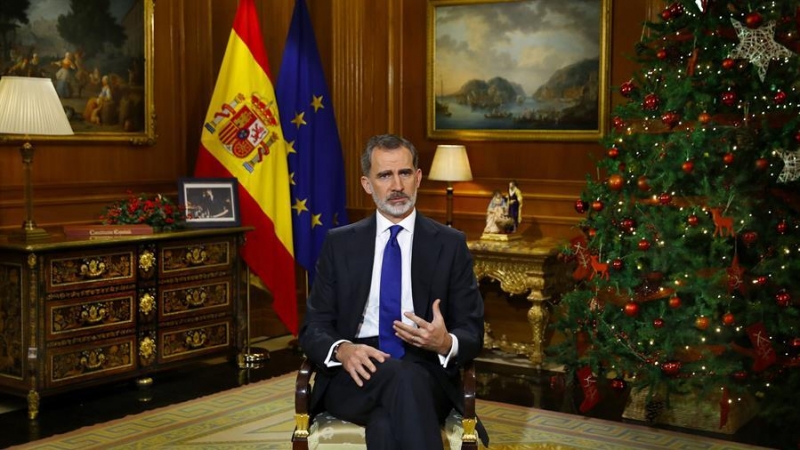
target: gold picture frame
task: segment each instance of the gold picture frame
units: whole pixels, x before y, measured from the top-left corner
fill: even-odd
[[[570,140],[595,141],[600,139],[607,128],[609,112],[609,42],[611,26],[611,0],[429,0],[427,14],[427,67],[426,116],[428,137],[469,140],[534,140],[547,141]]]
[[[23,13],[28,21],[19,25],[13,39],[9,41],[0,58],[0,75],[48,77],[52,79],[74,132],[73,136],[36,137],[37,141],[127,142],[133,145],[151,145],[155,143],[154,68],[154,0],[111,0],[108,10],[99,10],[93,2],[63,2],[56,4],[46,0],[30,0],[30,6]],[[21,141],[25,136],[5,135],[0,138],[0,142]]]

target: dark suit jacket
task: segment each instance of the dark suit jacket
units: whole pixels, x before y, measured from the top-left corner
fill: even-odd
[[[483,345],[483,302],[473,270],[473,261],[463,233],[434,221],[417,212],[412,248],[411,279],[415,314],[427,321],[433,318],[432,305],[435,299],[441,299],[440,308],[448,330],[458,338],[459,354],[444,368],[435,353],[407,345],[405,359],[411,358],[425,365],[442,386],[456,409],[463,413],[463,399],[459,390],[459,367],[477,357]],[[353,224],[330,230],[323,245],[316,267],[317,272],[307,304],[305,319],[299,334],[299,342],[307,357],[319,368],[312,394],[312,413],[318,406],[333,372],[342,368],[325,369],[325,359],[331,346],[338,340],[354,340],[366,306],[371,282],[375,249],[376,219],[374,215]]]

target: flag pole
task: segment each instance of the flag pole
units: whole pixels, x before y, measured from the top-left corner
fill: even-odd
[[[247,333],[244,352],[239,355],[238,361],[238,365],[240,369],[251,368],[256,368],[260,367],[262,363],[271,357],[267,349],[251,346],[251,310],[250,305],[251,301],[250,280],[250,270],[249,265],[245,264],[246,268],[246,313]]]

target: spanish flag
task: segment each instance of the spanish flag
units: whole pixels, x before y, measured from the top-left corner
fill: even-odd
[[[249,267],[263,282],[273,295],[273,307],[281,320],[295,336],[298,332],[298,325],[288,162],[289,146],[284,142],[276,99],[255,7],[253,0],[240,0],[238,8],[209,108],[204,122],[195,173],[196,177],[228,178],[235,177],[239,182],[239,194],[242,225],[255,227],[254,231],[247,233],[242,255]]]

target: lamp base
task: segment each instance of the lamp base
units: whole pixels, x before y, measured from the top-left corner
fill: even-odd
[[[10,240],[19,241],[35,241],[49,238],[50,234],[42,228],[35,227],[30,227],[24,226],[24,227],[11,233],[9,237]]]

